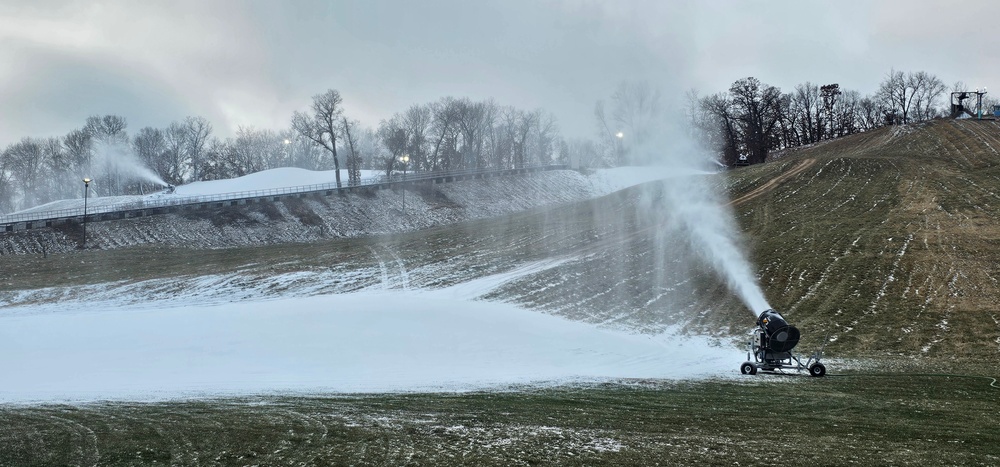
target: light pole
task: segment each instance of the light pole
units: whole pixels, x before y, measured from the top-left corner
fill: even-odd
[[[286,155],[286,164],[289,164],[289,166],[292,166],[291,155],[290,148],[291,140],[287,138],[283,140],[283,143],[285,147]]]
[[[85,185],[85,202],[83,218],[83,248],[85,249],[86,245],[86,241],[87,235],[86,236],[87,218],[87,204],[89,196],[89,183],[91,182],[91,178],[84,178],[83,181]]]
[[[404,170],[402,192],[402,211],[405,216],[405,189],[406,175],[408,163],[410,159],[408,155],[404,154],[399,160],[404,164],[403,166]]]

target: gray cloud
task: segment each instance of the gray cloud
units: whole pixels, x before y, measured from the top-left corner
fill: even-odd
[[[52,2],[30,3],[0,0],[0,60],[9,65],[0,71],[0,146],[26,136],[56,136],[80,127],[88,114],[117,113],[127,117],[133,130],[148,125],[161,127],[188,114],[206,116],[221,135],[231,134],[239,124],[284,129],[293,111],[307,108],[311,96],[333,87],[342,93],[348,114],[371,126],[414,103],[425,103],[447,95],[486,98],[528,109],[543,108],[555,113],[566,136],[587,136],[593,131],[592,113],[595,101],[607,97],[620,80],[646,80],[662,88],[666,97],[679,97],[686,89],[697,88],[703,95],[725,90],[734,80],[751,75],[788,91],[798,82],[839,82],[843,87],[871,93],[889,68],[934,72],[947,82],[962,80],[972,85],[988,85],[997,70],[989,59],[999,40],[974,29],[978,18],[998,17],[1000,6],[988,1],[941,2],[892,0],[883,2],[717,1],[458,1],[256,1]]]

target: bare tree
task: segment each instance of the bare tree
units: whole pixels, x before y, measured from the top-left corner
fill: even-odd
[[[43,203],[75,195],[77,186],[81,181],[71,169],[66,152],[63,147],[61,138],[55,137],[50,137],[38,140],[42,153],[42,161],[44,174],[38,179],[38,185],[34,187],[39,197],[39,201]]]
[[[329,152],[333,160],[337,186],[342,187],[339,167],[339,160],[337,154],[337,140],[340,130],[340,121],[343,110],[341,105],[342,99],[338,91],[331,89],[324,93],[313,96],[312,112],[311,116],[301,112],[294,112],[292,120],[292,128],[302,136]]]
[[[532,140],[530,146],[533,153],[532,162],[546,165],[552,163],[558,137],[558,125],[555,116],[538,108],[533,114],[533,119],[534,127],[531,134]]]
[[[456,152],[455,143],[460,110],[459,109],[459,101],[451,97],[446,97],[431,105],[432,120],[430,124],[429,133],[432,148],[429,157],[431,170],[436,170],[440,168],[448,169],[452,160],[451,153]]]
[[[10,153],[10,146],[5,150],[0,153],[0,213],[16,211],[15,198],[16,200],[16,186],[13,171],[13,159]]]
[[[660,92],[644,81],[637,82],[621,82],[611,97],[611,116],[617,127],[617,131],[621,131],[628,142],[630,146],[644,144],[653,133],[660,122],[662,108]]]
[[[722,163],[727,166],[734,166],[737,162],[739,155],[743,151],[742,136],[737,120],[735,108],[729,96],[725,93],[719,93],[703,98],[702,106],[707,114],[711,116],[711,123],[707,124],[708,131],[706,131],[710,145],[716,147],[721,155]]]
[[[911,73],[908,77],[909,86],[913,89],[913,110],[917,121],[923,121],[928,120],[937,116],[939,111],[937,101],[945,91],[946,86],[942,80],[932,74],[922,71]]]
[[[891,69],[882,82],[878,91],[877,96],[886,102],[886,119],[891,122],[904,124],[908,122],[910,110],[915,92],[911,87],[906,75],[904,72]]]
[[[126,131],[127,123],[125,118],[117,115],[106,115],[102,116],[92,116],[87,118],[84,129],[93,139],[106,144],[126,144],[128,140]]]
[[[749,159],[751,163],[760,163],[765,162],[774,136],[774,130],[781,117],[782,93],[775,87],[764,84],[755,78],[750,77],[735,82],[730,89],[733,104],[736,110],[736,116],[742,128],[743,139],[747,149]]]
[[[281,144],[280,150],[270,154],[266,164],[266,168],[270,169],[282,167],[291,167],[295,166],[295,156],[297,133],[289,128],[279,131],[276,135],[277,139]]]
[[[513,138],[512,142],[513,150],[513,162],[514,168],[520,168],[525,167],[526,163],[530,133],[535,125],[535,114],[515,109],[511,114],[513,118]]]
[[[191,177],[192,181],[199,181],[207,178],[203,177],[202,173],[204,169],[206,146],[212,131],[212,125],[203,117],[192,117],[190,116],[185,118],[183,125],[185,137],[185,145],[186,158],[191,169]]]
[[[240,126],[237,130],[235,137],[227,141],[223,149],[220,153],[222,165],[219,176],[225,178],[239,177],[258,172],[265,169],[267,162],[272,157],[272,154],[280,152],[282,144],[273,131]]]
[[[172,122],[163,132],[165,145],[163,171],[159,173],[163,179],[169,183],[176,185],[184,183],[186,179],[187,156],[186,147],[186,131],[183,124],[176,122]]]
[[[701,137],[701,128],[705,112],[701,105],[701,99],[697,89],[692,88],[685,92],[684,99],[684,119],[686,123],[686,129],[689,137],[696,140]]]
[[[876,94],[875,96],[867,96],[861,99],[858,104],[858,123],[863,131],[871,130],[879,127],[886,123],[885,115],[891,112],[888,108],[886,101]]]
[[[44,154],[41,141],[33,138],[23,138],[22,140],[9,146],[4,152],[6,157],[9,161],[10,178],[15,181],[14,185],[18,188],[17,196],[20,200],[19,206],[29,207],[37,205],[44,199],[43,194],[44,190],[39,189],[43,184],[41,180],[45,167]]]
[[[406,152],[408,147],[409,139],[406,129],[401,117],[398,114],[391,119],[381,121],[379,126],[378,133],[379,138],[384,148],[388,151],[387,155],[383,157],[383,163],[382,168],[385,172],[387,178],[392,176],[396,164],[399,160]]]
[[[361,175],[361,167],[363,159],[358,143],[357,145],[358,134],[360,130],[360,123],[356,120],[350,120],[346,117],[342,115],[341,120],[342,133],[347,144],[345,148],[347,150],[346,159],[350,186],[360,185]]]
[[[432,167],[432,163],[430,159],[431,152],[429,149],[429,134],[432,121],[432,112],[430,106],[422,105],[413,105],[402,114],[403,125],[404,125],[410,138],[408,146],[408,154],[415,170],[428,170]]]
[[[624,136],[624,132],[616,129],[612,126],[613,122],[607,117],[604,100],[599,100],[595,105],[595,109],[594,113],[598,128],[599,141],[601,141],[602,153],[604,154],[601,160],[600,166],[616,166],[625,164],[623,144],[621,140]]]
[[[64,148],[72,170],[76,172],[81,178],[91,176],[93,151],[93,141],[90,133],[84,130],[73,130],[66,135],[63,139]]]
[[[809,82],[797,85],[790,97],[790,113],[798,124],[794,128],[797,139],[794,144],[811,144],[823,138],[823,131],[825,124],[823,116],[823,107],[820,98],[819,87]]]
[[[227,154],[231,151],[232,139],[222,140],[216,137],[209,137],[205,143],[200,161],[200,180],[207,181],[224,179],[232,177],[226,163]]]
[[[854,90],[848,90],[841,93],[838,105],[835,108],[831,125],[832,131],[832,137],[838,137],[855,133],[860,131],[859,119],[859,115],[861,99],[860,94]]]
[[[478,168],[482,165],[482,152],[485,129],[485,123],[487,112],[487,103],[481,102],[473,102],[465,97],[457,102],[458,120],[457,118],[458,127],[461,137],[461,160],[451,164],[453,168],[457,166],[461,168],[469,167]]]

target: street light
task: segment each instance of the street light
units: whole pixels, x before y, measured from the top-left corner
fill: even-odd
[[[286,162],[284,163],[291,165],[291,154],[289,150],[290,148],[291,140],[287,138],[283,140],[283,143],[285,147],[286,157]]]
[[[85,202],[83,220],[83,247],[86,248],[86,242],[87,234],[86,236],[87,216],[87,203],[89,196],[89,184],[92,180],[89,178],[85,178],[81,181],[83,181],[85,185]]]
[[[402,192],[402,211],[405,215],[405,187],[406,175],[408,163],[410,159],[408,155],[404,154],[399,160],[404,164],[403,166],[404,170]]]

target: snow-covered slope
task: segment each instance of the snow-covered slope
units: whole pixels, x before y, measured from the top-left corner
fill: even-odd
[[[305,242],[334,237],[356,237],[409,231],[469,220],[494,217],[534,208],[589,199],[654,179],[684,174],[627,167],[597,171],[588,176],[570,169],[495,178],[413,186],[405,190],[389,189],[365,193],[285,199],[271,203],[231,207],[220,210],[190,211],[150,217],[88,223],[87,231],[88,249],[107,249],[149,243],[200,248],[213,248],[295,242]],[[241,191],[256,191],[329,179],[331,173],[295,169],[275,169],[235,179],[193,183],[178,187],[175,194],[156,193],[144,196],[123,196],[89,199],[90,206],[130,203],[184,195],[196,199]],[[76,249],[81,239],[79,229],[67,229],[23,231],[13,235],[0,234],[0,255],[67,252]],[[83,199],[57,201],[29,211],[82,208]]]
[[[200,199],[217,197],[226,195],[253,192],[280,189],[292,189],[297,187],[336,186],[336,171],[315,171],[298,168],[287,167],[267,170],[230,179],[195,182],[175,187],[172,193],[165,189],[144,195],[100,196],[100,185],[98,181],[91,182],[92,188],[87,204],[90,209],[126,204],[139,205],[144,202],[175,201],[196,202]],[[84,208],[84,199],[59,200],[21,210],[11,214],[23,214]],[[361,176],[363,183],[376,180],[383,174],[379,171],[363,170]],[[348,178],[347,170],[340,170],[342,182],[346,185]]]

